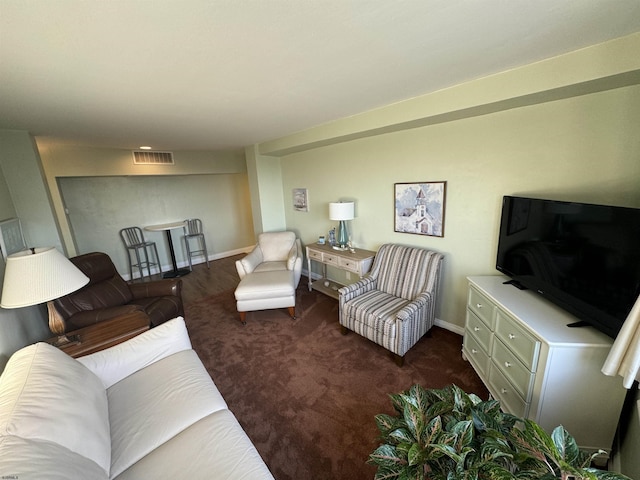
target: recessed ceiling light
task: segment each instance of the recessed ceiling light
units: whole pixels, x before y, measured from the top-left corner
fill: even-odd
[[[150,146],[140,146],[139,149],[144,150],[150,150],[153,148]]]

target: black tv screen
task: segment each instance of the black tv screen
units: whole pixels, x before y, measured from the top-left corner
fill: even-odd
[[[533,290],[577,317],[580,322],[594,327],[611,337],[615,338],[640,292],[640,209],[632,208],[567,202],[511,196],[505,196],[503,202],[496,268],[510,278],[515,286]]]

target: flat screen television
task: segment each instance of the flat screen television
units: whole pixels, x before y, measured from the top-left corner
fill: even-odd
[[[513,286],[532,290],[576,316],[579,321],[575,326],[591,325],[614,339],[640,293],[640,209],[509,196],[503,199],[496,268],[510,278]]]

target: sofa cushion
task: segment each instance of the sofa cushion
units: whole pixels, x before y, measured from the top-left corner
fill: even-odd
[[[157,327],[147,331],[127,341],[109,348],[77,359],[81,363],[88,368],[101,379],[105,388],[107,388],[135,372],[163,358],[183,350],[191,350],[191,344],[183,317],[177,317]]]
[[[104,470],[93,461],[66,448],[53,442],[26,439],[14,436],[0,437],[0,478],[6,479],[13,478],[21,480],[65,480],[82,478],[82,480],[108,480],[109,476]]]
[[[168,478],[196,480],[274,480],[259,454],[234,416],[229,410],[220,410],[209,415],[192,425],[136,463],[117,477],[116,480],[128,480]]]
[[[115,477],[145,456],[199,420],[216,411],[227,408],[226,404],[194,350],[185,350],[164,358],[128,376],[108,389],[111,428],[112,450],[111,477]],[[203,444],[197,443],[193,448],[202,448]],[[176,478],[187,478],[182,475]]]
[[[0,377],[0,436],[14,436],[58,444],[97,463],[105,472],[109,472],[111,446],[107,395],[101,380],[80,363],[55,347],[41,342],[24,348],[13,354]]]

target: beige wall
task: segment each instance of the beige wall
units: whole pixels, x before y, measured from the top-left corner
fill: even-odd
[[[501,199],[503,195],[514,194],[578,201],[640,207],[640,56],[640,34],[621,39],[351,117],[255,146],[259,154],[280,157],[286,228],[297,231],[305,243],[312,242],[334,225],[328,218],[328,202],[340,200],[356,201],[356,216],[350,226],[356,246],[373,249],[386,242],[409,244],[437,250],[446,254],[443,285],[437,312],[440,324],[458,332],[463,328],[468,275],[498,274],[494,267]],[[447,181],[445,236],[441,238],[395,233],[393,229],[393,183],[400,182],[443,181]],[[633,478],[640,478],[640,461],[635,453],[639,427],[637,413],[620,421],[627,432],[613,466]],[[292,188],[309,188],[310,212],[294,212],[291,199]],[[338,270],[332,273],[338,280],[347,281]]]
[[[194,151],[174,152],[175,165],[134,165],[130,150],[38,144],[56,214],[69,256],[92,251],[103,251],[111,256],[119,272],[128,279],[126,252],[118,234],[121,228],[137,225],[141,227],[183,220],[187,218],[202,218],[210,258],[216,258],[244,250],[255,242],[253,230],[248,180],[243,152],[198,152]],[[157,232],[145,232],[145,238],[156,241],[164,271],[170,267],[168,248],[164,235]],[[173,235],[178,263],[183,266],[187,263],[181,241],[182,231],[176,230]]]
[[[466,275],[497,274],[494,265],[502,195],[518,194],[549,198],[640,207],[640,137],[636,133],[640,120],[640,86],[634,86],[425,127],[381,135],[309,150],[282,157],[282,175],[288,228],[299,232],[305,243],[312,242],[336,223],[328,220],[328,201],[355,199],[357,216],[350,224],[353,240],[357,246],[374,249],[387,242],[415,245],[438,250],[446,255],[442,295],[438,311],[439,318],[461,328],[464,322]],[[444,238],[394,233],[393,216],[393,188],[395,182],[443,181],[447,181],[447,190]],[[291,204],[291,190],[297,187],[309,188],[310,212],[295,212]]]
[[[24,237],[28,245],[39,246],[55,246],[61,250],[60,242],[53,215],[47,199],[47,195],[40,169],[40,164],[33,140],[27,131],[0,130],[0,219],[21,217]],[[23,346],[51,336],[47,323],[46,308],[42,305],[15,309],[0,309],[0,373],[12,353]],[[0,258],[0,286],[4,280],[4,261]]]

